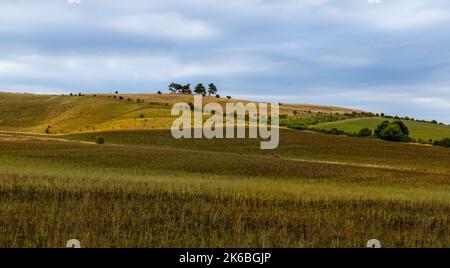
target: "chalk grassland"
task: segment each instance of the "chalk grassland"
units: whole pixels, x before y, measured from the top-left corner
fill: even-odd
[[[100,94],[80,96],[70,96],[0,93],[0,129],[6,131],[13,131],[39,133],[44,134],[49,126],[49,133],[55,135],[106,130],[131,129],[146,129],[169,128],[176,117],[170,115],[172,104],[180,102],[194,102],[192,95],[170,94]],[[295,111],[312,112],[350,112],[354,110],[342,108],[313,105],[289,105],[280,109],[280,113],[291,114]],[[214,102],[224,105],[229,102],[238,102],[249,103],[245,101],[231,99],[231,100],[206,96],[203,104]]]
[[[98,133],[85,133],[60,136],[54,138],[4,133],[0,135],[0,247],[62,247],[68,239],[79,238],[85,247],[363,247],[370,238],[380,239],[384,247],[450,247],[450,150],[444,148],[383,142],[375,140],[344,137],[281,129],[280,149],[272,151],[260,151],[258,140],[174,140],[167,130],[111,131],[101,133],[107,141],[106,146],[92,143]]]
[[[450,126],[427,123],[405,120],[402,121],[407,125],[409,129],[411,134],[410,136],[417,139],[421,139],[425,141],[429,141],[429,139],[436,140],[440,140],[446,138],[450,138]],[[357,118],[355,119],[351,119],[319,124],[314,126],[315,128],[324,129],[331,129],[336,128],[350,133],[355,132],[357,133],[360,129],[365,128],[369,128],[375,130],[378,125],[382,122],[388,119],[378,118]]]

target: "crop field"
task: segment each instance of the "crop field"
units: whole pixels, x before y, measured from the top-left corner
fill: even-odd
[[[282,129],[280,148],[272,151],[260,151],[257,140],[242,139],[224,140],[173,139],[168,130],[127,130],[52,136],[32,135],[4,132],[0,134],[0,247],[63,247],[70,238],[78,238],[84,247],[364,247],[367,240],[377,237],[385,247],[450,247],[450,150],[437,147],[403,144]],[[96,135],[104,136],[107,144],[99,145],[94,143]]]
[[[402,121],[406,124],[410,131],[410,137],[417,139],[421,139],[425,141],[432,140],[440,140],[446,138],[450,138],[450,126],[446,125],[440,125],[429,123],[419,122],[407,120]],[[375,130],[378,125],[385,120],[389,119],[377,118],[357,118],[355,119],[351,119],[325,123],[315,125],[314,127],[321,129],[325,129],[329,130],[334,128],[353,133],[358,131],[363,128],[369,128]]]

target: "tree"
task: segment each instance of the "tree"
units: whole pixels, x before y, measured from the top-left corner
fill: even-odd
[[[411,138],[409,136],[409,130],[405,124],[403,122],[399,121],[392,122],[388,121],[384,121],[379,125],[378,125],[375,131],[375,135],[381,139],[389,141],[404,142],[411,141]]]
[[[372,136],[372,130],[368,128],[363,128],[358,132],[357,136],[360,137],[368,137]]]
[[[187,85],[182,86],[181,91],[182,94],[192,94],[192,90],[190,88],[190,84],[185,84]]]
[[[207,94],[206,93],[206,89],[202,83],[199,83],[195,88],[194,93],[201,95]]]
[[[377,127],[374,132],[374,133],[377,137],[381,138],[381,132],[390,125],[390,122],[386,120],[384,121],[380,124]]]
[[[169,86],[169,91],[174,94],[177,93],[181,93],[183,85],[182,87],[180,84],[172,83]]]
[[[401,121],[396,121],[392,123],[395,124],[399,126],[403,133],[403,134],[408,135],[410,134],[408,127]]]
[[[209,96],[217,94],[218,91],[216,86],[212,83],[210,84],[209,85],[208,92]]]
[[[160,91],[158,91],[157,94],[160,95],[163,93]]]

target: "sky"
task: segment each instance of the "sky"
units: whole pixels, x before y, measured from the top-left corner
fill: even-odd
[[[154,93],[159,90],[167,92],[167,86],[173,82],[185,84],[215,83],[223,96],[230,95],[237,98],[262,101],[308,103],[349,107],[395,115],[450,122],[450,0],[238,0],[232,1],[204,0],[0,0],[0,91],[41,93],[104,92]]]

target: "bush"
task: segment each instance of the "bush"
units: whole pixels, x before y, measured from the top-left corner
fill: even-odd
[[[409,130],[405,124],[403,122],[399,121],[392,122],[388,121],[384,121],[379,125],[378,125],[375,131],[375,135],[379,138],[387,141],[404,142],[408,142],[412,140],[409,136]]]
[[[99,144],[104,144],[105,142],[105,140],[103,136],[97,136],[96,139],[96,143]]]
[[[446,147],[450,147],[450,138],[445,138],[441,140],[434,141],[434,145],[439,146]]]
[[[368,128],[362,128],[357,134],[358,137],[368,137],[372,136],[372,130]]]

